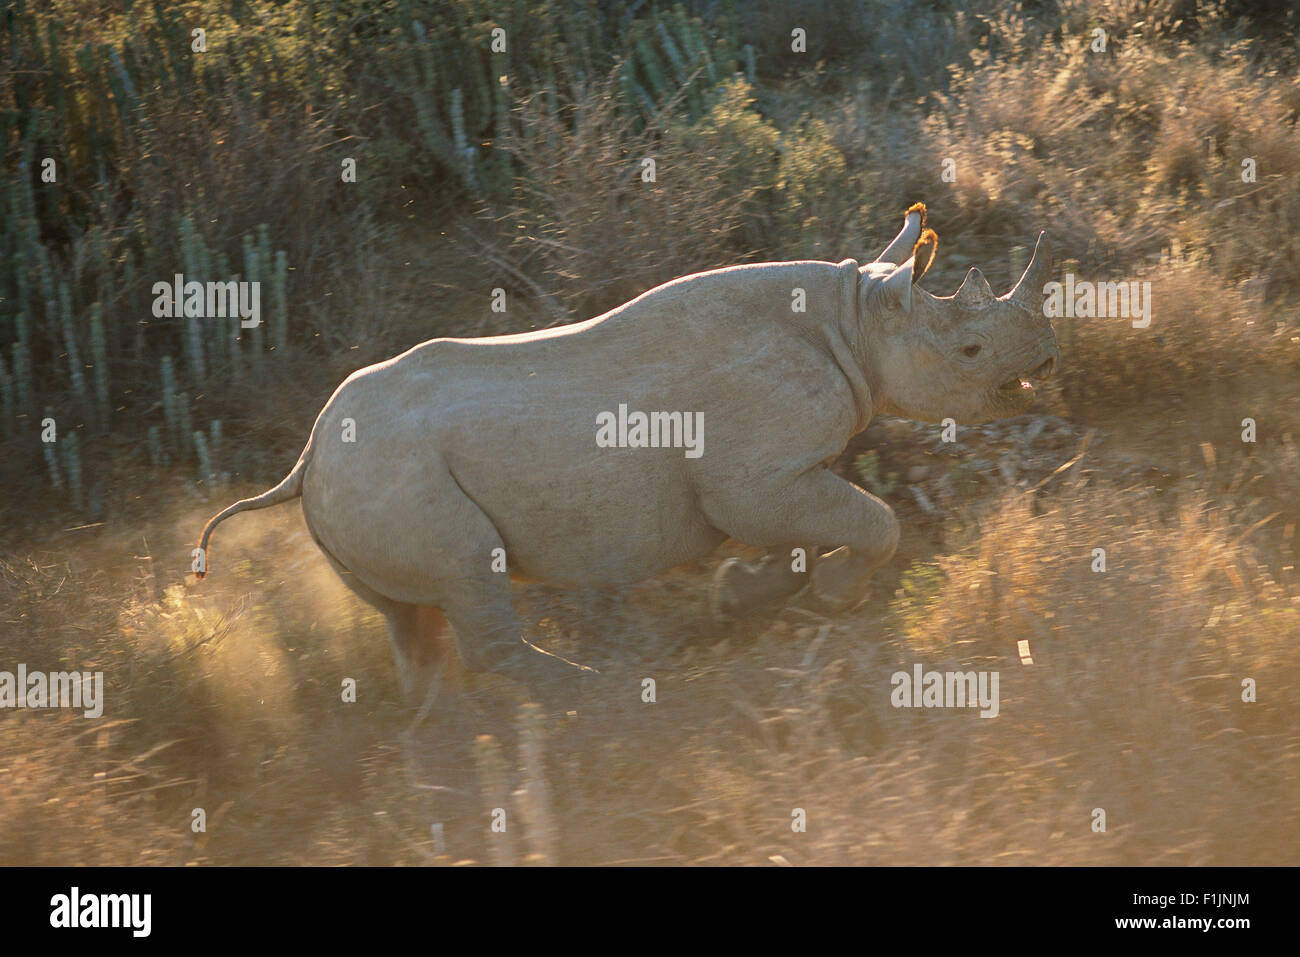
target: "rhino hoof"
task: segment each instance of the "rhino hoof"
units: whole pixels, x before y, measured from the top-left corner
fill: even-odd
[[[854,576],[847,563],[830,560],[823,563],[814,568],[806,603],[811,610],[830,615],[837,615],[852,611],[866,602],[870,591],[870,582]]]
[[[764,566],[751,566],[735,558],[725,561],[715,572],[709,591],[710,618],[722,637],[748,643],[756,640],[770,628],[783,611],[785,596],[781,591],[773,595],[763,580]]]
[[[718,625],[727,626],[736,624],[743,616],[743,601],[740,594],[740,583],[747,577],[752,577],[752,572],[739,558],[731,558],[724,561],[715,571],[709,589],[709,606],[711,619]]]
[[[829,616],[845,614],[854,610],[865,603],[867,596],[863,595],[855,597],[843,597],[819,593],[814,589],[810,589],[802,604],[811,611]]]

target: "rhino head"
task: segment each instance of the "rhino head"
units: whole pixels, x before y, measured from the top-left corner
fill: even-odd
[[[1013,290],[998,298],[978,268],[972,267],[955,293],[944,297],[930,295],[916,284],[933,261],[938,242],[932,230],[925,229],[925,207],[919,203],[908,210],[902,231],[875,261],[860,267],[860,307],[875,411],[935,423],[949,417],[960,423],[975,423],[1020,414],[1032,401],[1035,385],[1051,377],[1059,357],[1055,335],[1040,306],[1041,292],[1050,268],[1050,251],[1045,232],[1040,234],[1031,260]],[[910,257],[897,266],[903,254]]]

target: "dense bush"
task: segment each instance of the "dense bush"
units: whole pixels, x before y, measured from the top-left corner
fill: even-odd
[[[223,420],[247,415],[230,397],[249,388],[275,393],[301,351],[317,340],[336,347],[376,332],[357,325],[357,315],[406,311],[393,299],[396,287],[361,298],[362,279],[383,272],[385,226],[400,218],[396,206],[406,188],[437,196],[447,208],[472,197],[499,204],[510,197],[516,172],[500,143],[511,135],[516,99],[536,91],[552,108],[617,69],[611,110],[633,135],[666,122],[665,106],[688,122],[708,110],[718,84],[736,68],[734,42],[674,7],[638,17],[572,0],[544,4],[469,2],[361,4],[343,0],[296,4],[230,1],[155,3],[14,5],[1,23],[0,122],[7,188],[0,196],[0,392],[0,429],[21,451],[6,462],[6,480],[41,473],[97,513],[103,502],[80,496],[125,451],[110,436],[132,436],[131,457],[155,468],[184,464],[206,480]],[[179,272],[198,280],[243,278],[263,281],[263,326],[241,332],[237,324],[153,318],[151,288]],[[48,415],[77,440],[60,446],[60,457],[42,465],[33,427]],[[360,173],[352,190],[341,184],[341,162],[354,158]],[[506,51],[493,53],[494,29],[505,30]],[[334,303],[322,300],[320,290],[338,290]]]
[[[213,0],[89,5],[70,1],[52,7],[15,3],[0,24],[0,127],[7,186],[0,194],[0,430],[15,451],[0,466],[8,483],[38,476],[95,513],[105,506],[96,489],[116,465],[173,470],[208,482],[224,452],[226,470],[275,473],[278,463],[216,447],[233,433],[295,444],[285,419],[320,402],[346,365],[440,332],[494,331],[583,318],[684,272],[748,259],[865,256],[889,234],[903,205],[924,197],[942,228],[945,251],[931,281],[954,281],[967,263],[1002,256],[1049,223],[1063,255],[1089,269],[1145,274],[1164,258],[1195,263],[1208,301],[1235,302],[1239,286],[1273,310],[1296,295],[1296,120],[1300,96],[1293,48],[1279,41],[1293,23],[1267,4],[1059,0],[1009,7],[981,0],[659,4],[321,0],[302,4]],[[262,279],[264,326],[153,317],[151,287],[174,276]],[[1103,382],[1116,365],[1094,329],[1083,329],[1070,376]],[[505,284],[528,306],[499,321],[477,307],[489,285]],[[32,439],[47,414],[74,440],[54,453]],[[421,272],[405,268],[411,244],[452,243]],[[462,294],[432,310],[421,282]],[[1157,352],[1154,367],[1186,369],[1187,352]],[[1282,335],[1287,327],[1248,323],[1250,342]],[[807,54],[789,50],[794,27],[807,34]],[[357,182],[341,183],[340,163],[356,159]],[[1109,33],[1106,52],[1089,49],[1097,26]],[[1240,182],[1245,159],[1257,165],[1256,183]],[[640,177],[645,158],[657,164],[653,183]],[[495,29],[505,30],[506,51],[493,51]],[[417,219],[439,233],[411,234]],[[191,49],[201,26],[207,53]],[[1174,327],[1159,342],[1184,341]]]

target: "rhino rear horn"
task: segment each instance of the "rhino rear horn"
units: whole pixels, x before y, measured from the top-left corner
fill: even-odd
[[[1023,274],[1012,290],[1004,296],[1000,298],[1004,301],[1012,301],[1030,308],[1034,307],[1041,298],[1043,287],[1051,268],[1051,251],[1045,230],[1039,234],[1032,257]]]
[[[973,305],[994,302],[996,298],[984,275],[977,267],[971,267],[954,296],[956,300]]]
[[[906,210],[904,225],[901,231],[889,245],[875,258],[874,262],[899,263],[903,257],[909,256],[918,240],[925,225],[927,212],[924,203],[915,203]]]

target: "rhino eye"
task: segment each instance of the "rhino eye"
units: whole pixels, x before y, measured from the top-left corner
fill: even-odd
[[[964,355],[970,358],[973,358],[979,354],[981,350],[981,345],[977,344],[972,344],[965,347],[962,351]]]

